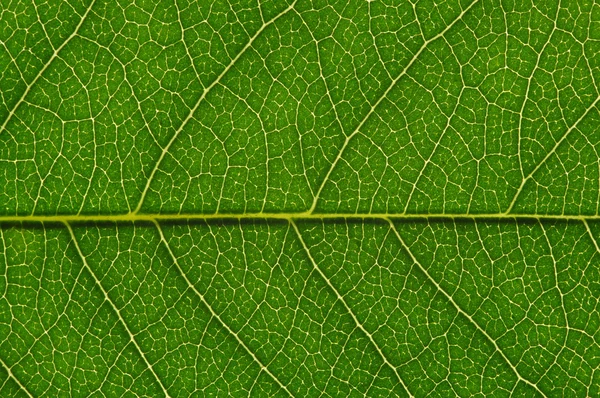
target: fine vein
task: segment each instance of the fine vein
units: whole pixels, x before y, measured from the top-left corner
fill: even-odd
[[[11,369],[0,357],[0,365],[5,368],[5,369],[10,379],[12,379],[19,387],[28,397],[33,398],[33,396],[28,390],[13,373]]]
[[[430,43],[435,41],[442,36],[456,24],[479,0],[475,0],[466,8],[462,11],[458,17],[454,20],[442,31],[436,35],[425,41],[408,63],[390,84],[383,94],[379,98],[371,107],[367,113],[352,132],[345,140],[335,159],[333,161],[328,171],[320,185],[315,196],[309,212],[312,213],[316,209],[317,203],[324,188],[337,164],[341,160],[342,156],[350,142],[359,132],[363,125],[368,121],[370,117],[375,111],[379,105],[387,96],[396,85],[399,80],[407,73],[410,68],[419,57],[421,53],[425,50]]]
[[[346,302],[344,298],[333,285],[315,261],[295,222],[292,219],[291,223],[303,248],[313,267],[333,292],[353,319],[355,324],[364,334],[369,340],[383,361],[394,373],[405,391],[412,397],[413,396],[395,366],[390,363],[387,357],[374,339],[371,333],[367,331],[363,325],[358,319],[350,307]]]
[[[207,301],[202,293],[195,288],[194,284],[189,279],[179,264],[178,260],[166,239],[159,223],[155,221],[153,221],[160,236],[161,241],[166,248],[178,272],[184,279],[189,288],[197,295],[213,317],[226,329],[229,334],[233,336],[241,347],[246,351],[265,373],[269,375],[276,383],[281,388],[290,396],[293,397],[293,396],[286,386],[272,373],[241,339],[221,318]]]
[[[96,0],[92,0],[73,32],[53,53],[47,62],[37,74],[30,84],[27,85],[23,93],[9,113],[0,128],[0,134],[4,131],[9,122],[19,107],[24,101],[31,89],[37,82],[52,63],[58,56],[58,55],[67,44],[75,37],[76,37],[80,29],[94,5]]]
[[[70,224],[66,221],[65,225],[69,232],[74,245],[82,261],[84,266],[88,271],[103,294],[105,299],[110,305],[128,334],[130,340],[140,355],[146,366],[150,371],[162,389],[166,397],[170,397],[169,393],[156,373],[135,339],[134,335],[130,330],[127,324],[122,316],[120,311],[111,299],[93,270],[89,265],[81,249]]]
[[[155,175],[159,168],[164,158],[179,135],[185,127],[193,118],[196,111],[213,87],[216,86],[227,73],[246,52],[265,29],[291,10],[295,6],[296,0],[287,8],[261,27],[250,39],[242,49],[221,72],[211,84],[205,88],[193,107],[188,114],[162,151],[152,170],[141,195],[137,206],[133,213],[137,213],[140,211]]]
[[[519,380],[532,387],[545,398],[546,396],[539,388],[536,384],[522,377],[516,368],[500,348],[495,340],[467,313],[454,301],[454,298],[441,287],[414,255],[399,233],[391,219],[387,219],[391,228],[398,240],[413,262],[427,278],[446,299],[452,304],[454,308],[472,324],[479,332],[483,334],[486,338],[494,347],[496,352],[498,352],[507,364],[513,371]]]

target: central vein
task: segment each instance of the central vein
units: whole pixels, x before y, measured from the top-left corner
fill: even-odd
[[[600,220],[600,215],[549,215],[492,213],[482,214],[417,214],[395,213],[329,213],[325,214],[302,212],[290,213],[256,213],[234,214],[146,214],[134,213],[107,215],[11,215],[0,216],[0,222],[16,223],[21,222],[53,222],[60,223],[83,222],[145,222],[209,220],[299,220],[303,219],[312,220],[342,220],[387,219],[426,220],[430,219],[443,220],[554,220],[570,220],[587,221]]]

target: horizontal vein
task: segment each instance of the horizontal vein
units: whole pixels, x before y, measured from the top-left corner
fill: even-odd
[[[376,219],[385,220],[389,219],[410,220],[433,220],[437,219],[446,220],[500,220],[523,221],[587,221],[600,220],[600,215],[546,215],[524,214],[487,213],[477,214],[455,214],[445,213],[423,214],[391,213],[332,213],[324,214],[303,212],[293,213],[271,213],[217,214],[136,214],[132,213],[109,215],[20,215],[13,216],[9,215],[0,215],[0,223],[36,222],[43,223],[102,222],[161,222],[176,221],[245,220],[284,220],[288,221],[301,219],[316,220],[359,220]]]

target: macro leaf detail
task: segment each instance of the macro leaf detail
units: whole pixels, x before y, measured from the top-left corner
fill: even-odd
[[[600,5],[595,1],[458,0],[436,1],[356,0],[170,0],[146,1],[62,0],[58,1],[8,0],[0,9],[0,396],[386,396],[491,396],[590,397],[600,395]]]

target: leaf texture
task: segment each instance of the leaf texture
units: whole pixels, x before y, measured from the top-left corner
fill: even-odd
[[[449,397],[456,396],[591,397],[600,395],[600,6],[596,1],[458,0],[434,1],[358,0],[167,0],[151,1],[59,0],[6,0],[0,9],[0,397],[69,396],[368,396]]]

